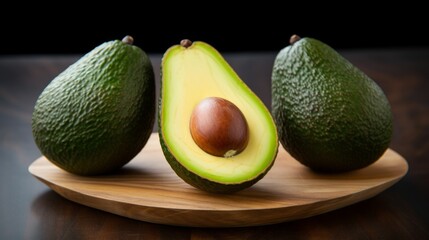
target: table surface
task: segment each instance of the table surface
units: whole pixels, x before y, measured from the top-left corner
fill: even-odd
[[[429,239],[429,193],[428,189],[429,175],[429,48],[422,49],[377,49],[340,51],[340,53],[377,82],[385,92],[391,104],[394,118],[394,133],[390,147],[406,158],[409,164],[409,171],[405,177],[392,187],[372,198],[331,212],[305,219],[264,226],[236,228],[192,228],[155,224],[126,218],[74,203],[60,196],[32,176],[28,171],[28,166],[41,154],[34,143],[31,131],[31,116],[36,99],[43,89],[54,77],[81,56],[0,56],[0,239],[191,239],[372,239]],[[271,105],[270,79],[273,61],[277,53],[230,53],[223,55],[241,77],[255,92],[267,106]],[[159,87],[159,70],[161,55],[151,54]]]

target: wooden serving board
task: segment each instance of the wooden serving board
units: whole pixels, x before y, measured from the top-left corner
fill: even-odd
[[[264,225],[304,218],[328,212],[372,197],[396,183],[408,172],[407,161],[397,153],[390,149],[375,163],[363,169],[341,174],[317,174],[296,161],[281,147],[274,165],[268,174],[253,186],[240,192],[228,195],[210,194],[194,188],[185,183],[175,174],[166,161],[162,152],[157,134],[152,134],[147,144],[139,155],[115,174],[93,177],[82,177],[65,172],[49,162],[46,158],[40,157],[29,166],[30,173],[65,198],[87,206],[134,219],[163,224],[199,227],[230,227]]]

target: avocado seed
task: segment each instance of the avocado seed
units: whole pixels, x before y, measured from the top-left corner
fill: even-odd
[[[243,114],[238,107],[231,102],[225,99],[217,97],[210,97],[202,100],[193,110],[190,121],[190,131],[193,139],[200,148],[209,154],[220,157],[231,157],[240,153],[246,148],[249,138],[249,131],[247,122]]]

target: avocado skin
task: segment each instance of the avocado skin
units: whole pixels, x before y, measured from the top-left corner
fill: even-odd
[[[329,172],[343,172],[363,168],[375,162],[383,154],[390,144],[393,131],[393,123],[391,110],[388,100],[382,90],[375,82],[326,44],[311,38],[303,38],[280,51],[275,60],[272,75],[272,114],[277,126],[280,141],[284,148],[298,161],[316,171]]]
[[[116,40],[101,44],[69,67],[55,78],[45,89],[38,98],[32,115],[32,129],[35,142],[44,156],[53,163],[66,171],[79,175],[95,175],[108,173],[120,168],[131,160],[144,146],[149,138],[153,128],[156,108],[154,71],[149,58],[140,48]]]

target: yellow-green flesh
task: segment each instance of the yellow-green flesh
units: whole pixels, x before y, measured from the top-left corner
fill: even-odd
[[[270,166],[277,153],[277,139],[275,126],[270,114],[263,103],[253,94],[215,49],[201,42],[194,42],[192,46],[187,49],[181,46],[172,47],[164,58],[163,67],[163,87],[162,112],[163,118],[161,122],[161,126],[163,137],[170,151],[181,165],[190,171],[204,178],[221,183],[238,183],[247,181],[256,177]],[[205,98],[214,96],[223,98],[232,102],[242,111],[249,125],[249,141],[245,150],[236,156],[229,158],[216,157],[205,152],[196,145],[191,136],[189,128],[189,123],[192,111],[197,104]]]

